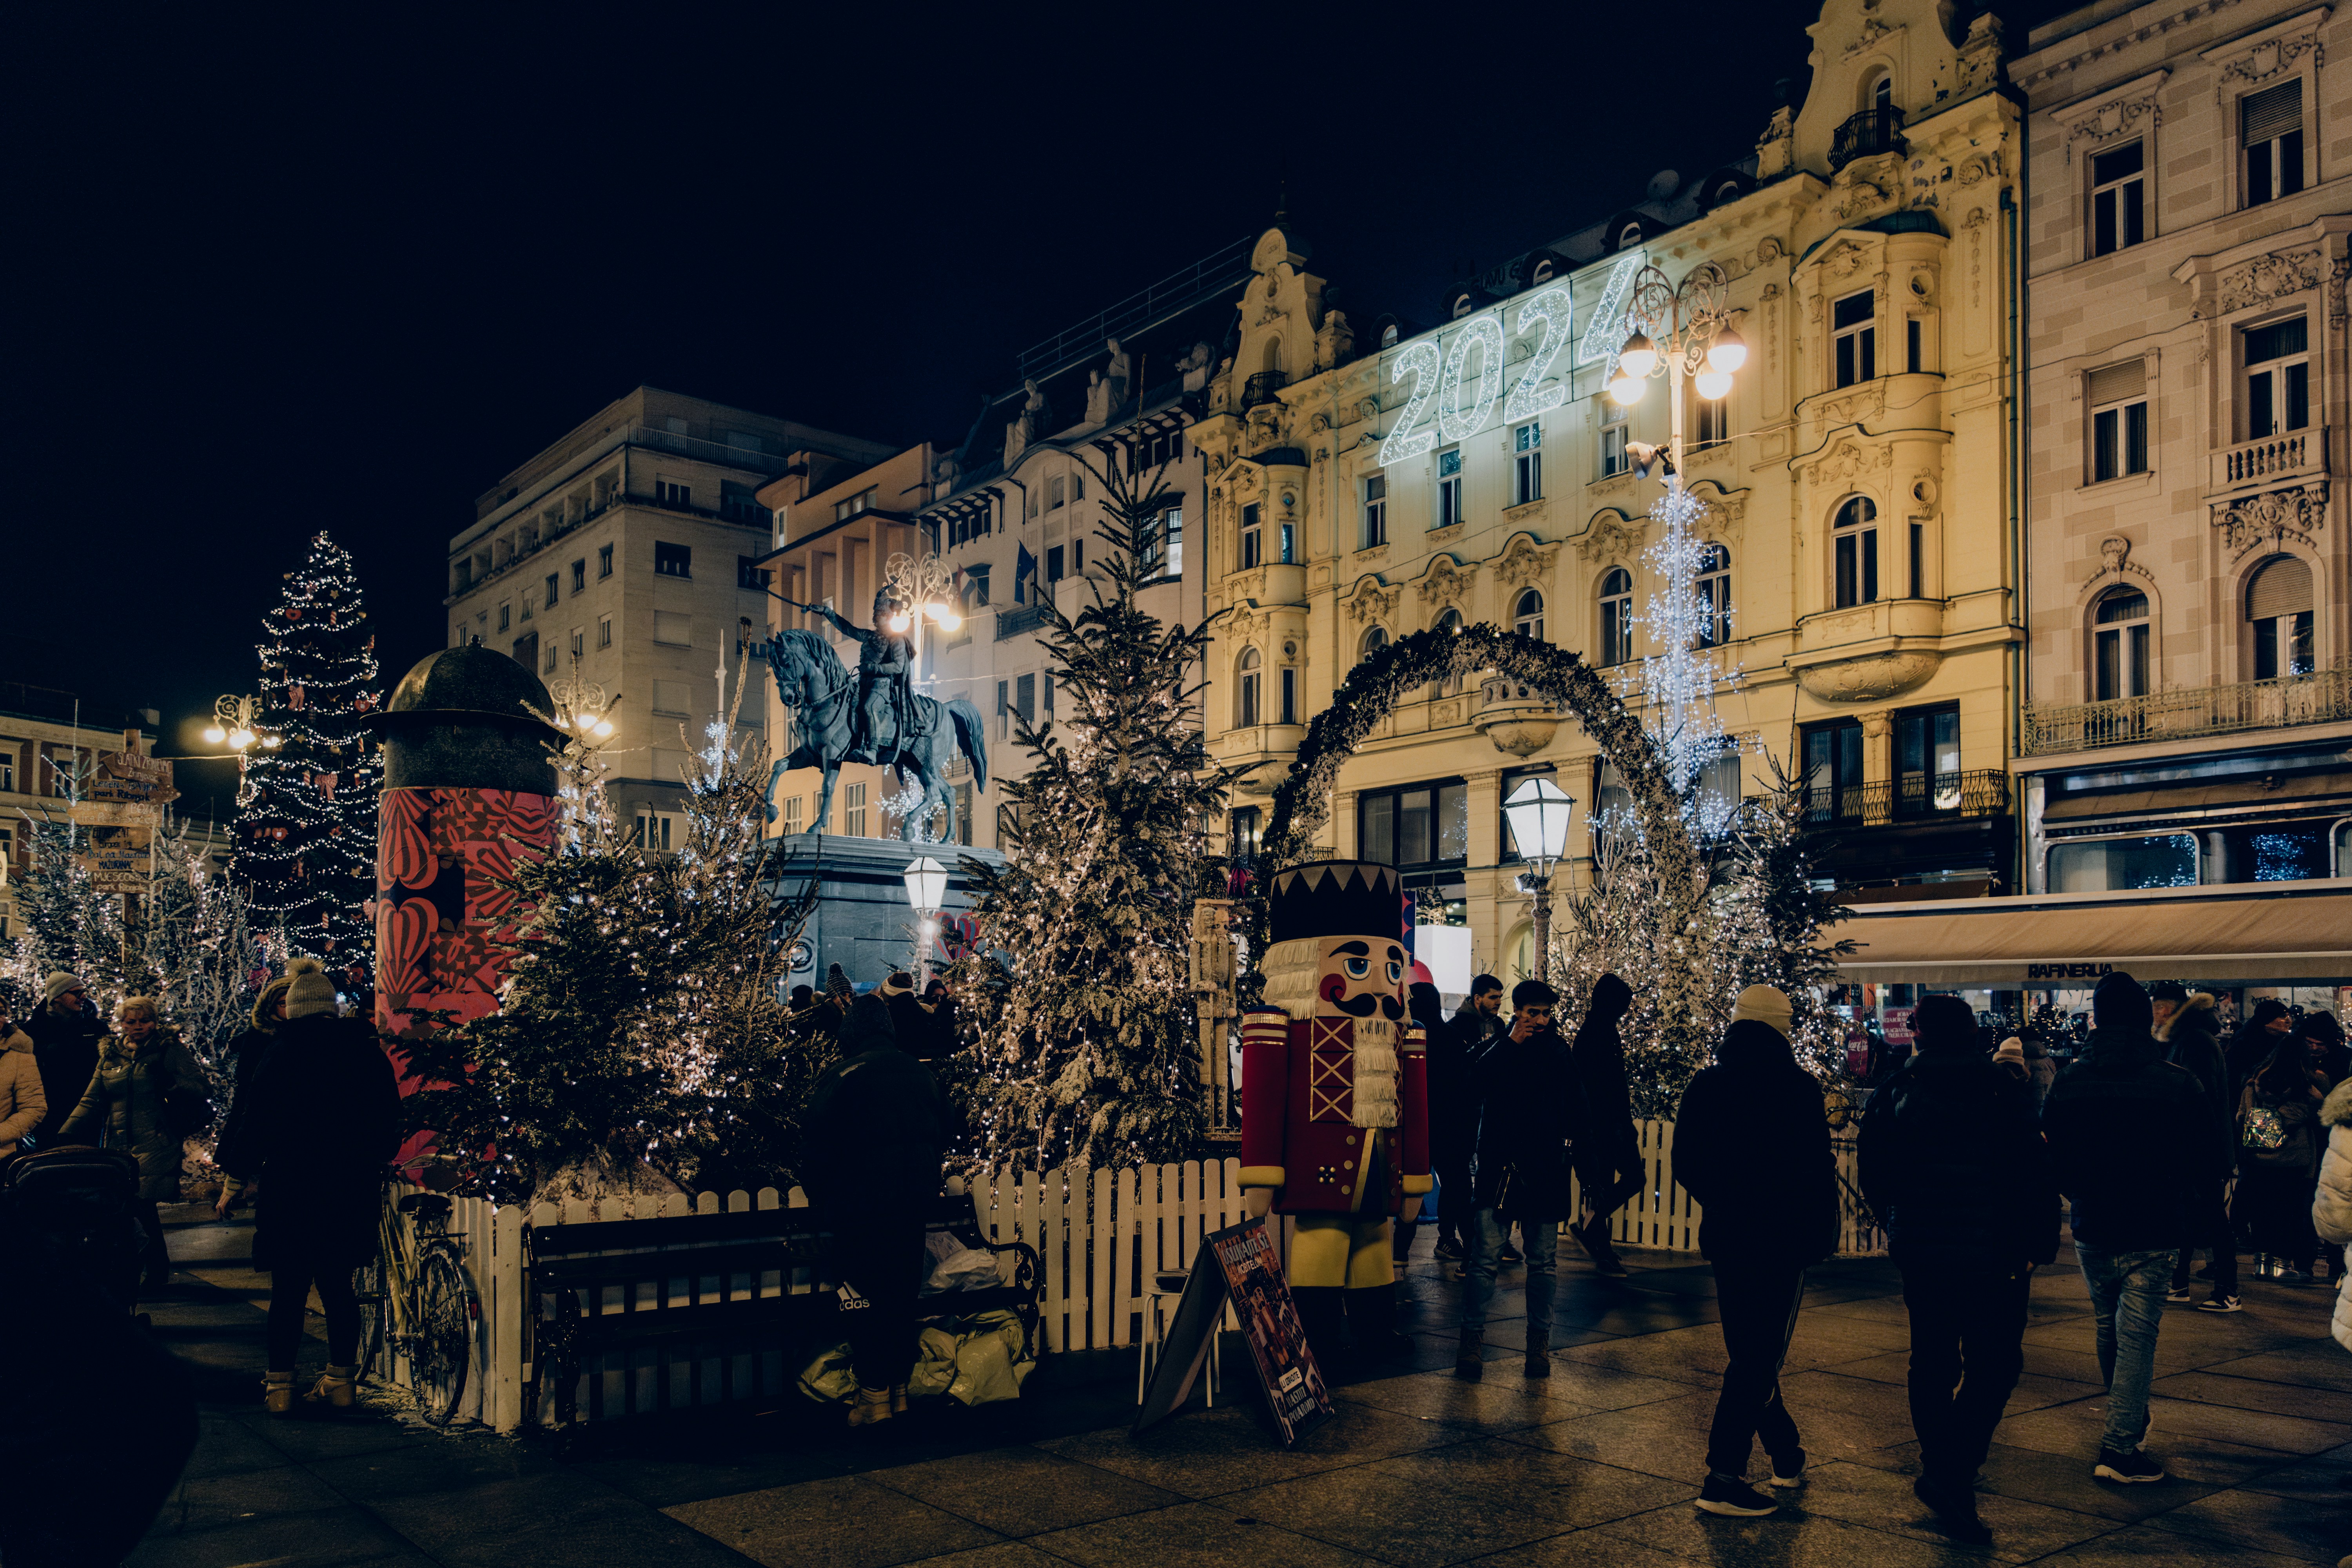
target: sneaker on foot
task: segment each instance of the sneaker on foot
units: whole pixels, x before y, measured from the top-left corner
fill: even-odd
[[[1803,1486],[1805,1481],[1804,1473],[1807,1457],[1801,1447],[1788,1459],[1776,1458],[1771,1461],[1769,1484],[1776,1488],[1796,1488]]]
[[[1440,1239],[1433,1248],[1433,1257],[1440,1262],[1451,1262],[1459,1260],[1463,1256],[1460,1247],[1452,1237]]]
[[[1594,1272],[1601,1278],[1622,1279],[1630,1278],[1630,1271],[1617,1256],[1612,1252],[1598,1258],[1594,1260]]]
[[[2168,1303],[2185,1303],[2192,1299],[2192,1291],[2186,1285],[2177,1285],[2168,1289],[2165,1299]]]
[[[1701,1510],[1718,1515],[1737,1517],[1758,1517],[1776,1512],[1779,1505],[1772,1498],[1750,1487],[1741,1479],[1709,1473],[1695,1505]]]
[[[1937,1516],[1937,1529],[1952,1539],[1969,1543],[1982,1544],[1990,1542],[1991,1534],[1978,1514],[1973,1488],[1939,1484],[1923,1477],[1914,1481],[1914,1494]]]
[[[2103,1447],[2094,1471],[2095,1479],[2121,1483],[2140,1483],[2160,1481],[2168,1479],[2167,1473],[2157,1461],[2139,1449],[2123,1454]]]
[[[1514,1246],[1507,1242],[1502,1247],[1497,1256],[1499,1263],[1507,1265],[1524,1262],[1524,1255]]]
[[[2203,1312],[2224,1313],[2241,1311],[2242,1308],[2241,1298],[2234,1294],[2224,1294],[2218,1291],[2208,1300],[2198,1304],[2197,1310]]]

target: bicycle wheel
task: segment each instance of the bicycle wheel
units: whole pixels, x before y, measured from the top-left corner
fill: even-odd
[[[459,1265],[446,1251],[429,1251],[419,1262],[413,1301],[412,1366],[415,1390],[422,1415],[430,1426],[446,1426],[461,1405],[469,1371],[479,1313],[478,1299]]]
[[[363,1381],[375,1370],[383,1352],[386,1330],[388,1298],[383,1260],[379,1257],[353,1270],[352,1283],[361,1313],[357,1366],[359,1378]]]

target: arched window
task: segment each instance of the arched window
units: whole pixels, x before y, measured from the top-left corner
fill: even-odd
[[[1262,353],[1262,370],[1268,373],[1280,373],[1283,369],[1283,348],[1281,337],[1277,334],[1269,336],[1265,342]]]
[[[1603,578],[1600,593],[1601,664],[1605,667],[1624,663],[1632,658],[1632,584],[1629,572],[1622,568],[1612,568]]]
[[[1432,627],[1433,631],[1449,634],[1460,633],[1465,623],[1459,609],[1448,607],[1438,618]],[[1432,684],[1428,695],[1433,699],[1443,696],[1458,694],[1463,689],[1463,678],[1457,673]]]
[[[1387,646],[1390,637],[1384,628],[1376,624],[1366,630],[1360,641],[1359,660],[1368,658]]]
[[[1531,283],[1538,284],[1550,280],[1554,275],[1554,265],[1551,258],[1545,258],[1537,263],[1532,273]]]
[[[2252,631],[2253,677],[2258,680],[2308,674],[2315,669],[2313,592],[2310,570],[2305,563],[2292,556],[2275,555],[2260,563],[2249,579],[2245,597],[2245,614]]]
[[[1234,721],[1238,728],[1254,728],[1261,722],[1261,658],[1255,647],[1243,649],[1236,663],[1237,681]]]
[[[1394,346],[1399,339],[1399,329],[1395,323],[1390,322],[1383,327],[1381,338],[1381,347],[1386,348]]]
[[[1743,193],[1740,184],[1735,181],[1727,181],[1717,188],[1715,197],[1715,205],[1718,205],[1738,198]]]
[[[1471,295],[1465,292],[1458,296],[1453,305],[1451,314],[1454,319],[1458,319],[1469,313],[1473,308],[1473,302]]]
[[[2094,700],[2102,701],[2147,695],[2149,689],[2149,608],[2146,595],[2129,587],[2116,587],[2104,594],[2095,605],[2093,636]]]
[[[1892,79],[1889,71],[1882,67],[1866,73],[1862,81],[1860,94],[1860,108],[1866,110],[1892,108]]]
[[[1642,242],[1643,236],[1643,226],[1638,220],[1626,224],[1619,235],[1618,246],[1621,249],[1637,246]]]
[[[1522,592],[1516,602],[1514,612],[1514,629],[1519,634],[1539,641],[1545,639],[1543,595],[1538,591],[1531,588]]]
[[[1698,642],[1699,647],[1719,647],[1730,642],[1731,596],[1730,558],[1727,550],[1719,544],[1708,544],[1703,553],[1696,590],[1705,607],[1705,620]]]
[[[1879,559],[1874,502],[1865,496],[1852,497],[1836,512],[1833,535],[1834,603],[1840,607],[1873,603],[1879,599]]]

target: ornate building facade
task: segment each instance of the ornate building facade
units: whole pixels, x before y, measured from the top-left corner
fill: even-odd
[[[1748,360],[1720,405],[1688,397],[1685,482],[1705,504],[1723,722],[1737,746],[1710,768],[1703,788],[1753,794],[1778,763],[1803,778],[1833,873],[1856,900],[2011,890],[2018,866],[2008,778],[2021,687],[2021,456],[2016,432],[2019,109],[2001,85],[1999,24],[1921,0],[1831,0],[1815,26],[1812,84],[1802,106],[1777,111],[1756,150],[1695,181],[1662,173],[1643,201],[1516,259],[1437,304],[1432,330],[1391,318],[1353,321],[1328,307],[1301,244],[1279,227],[1257,242],[1235,329],[1192,437],[1207,462],[1207,607],[1223,611],[1205,721],[1221,758],[1258,765],[1230,822],[1235,850],[1244,855],[1305,730],[1370,647],[1415,631],[1482,619],[1529,633],[1622,670],[1632,701],[1654,575],[1645,556],[1663,479],[1639,472],[1638,446],[1667,441],[1664,391],[1623,410],[1601,391],[1622,338],[1625,286],[1644,264],[1675,283],[1706,262],[1721,267]],[[1430,689],[1388,714],[1346,767],[1327,843],[1335,855],[1398,864],[1429,923],[1465,928],[1468,963],[1504,974],[1532,969],[1532,944],[1500,803],[1524,774],[1552,773],[1580,804],[1570,853],[1589,875],[1590,811],[1611,801],[1613,778],[1580,727],[1500,682]]]

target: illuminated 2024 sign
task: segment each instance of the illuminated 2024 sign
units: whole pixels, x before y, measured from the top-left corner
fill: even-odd
[[[1499,400],[1505,423],[1517,423],[1564,404],[1568,392],[1566,380],[1546,386],[1571,331],[1572,295],[1568,280],[1540,287],[1515,305],[1507,303],[1466,318],[1397,349],[1385,357],[1390,385],[1412,379],[1412,388],[1397,423],[1381,442],[1381,463],[1385,466],[1423,456],[1442,440],[1459,443],[1486,428]],[[1643,255],[1633,251],[1620,258],[1609,276],[1574,363],[1612,360],[1619,344],[1614,326]],[[1521,339],[1539,333],[1507,397],[1505,317],[1512,317],[1511,331]]]

